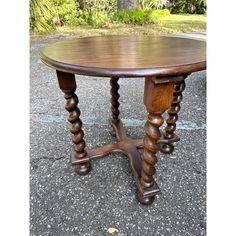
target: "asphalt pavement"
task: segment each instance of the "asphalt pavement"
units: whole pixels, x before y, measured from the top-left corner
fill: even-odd
[[[136,189],[127,158],[122,154],[113,154],[106,158],[92,161],[93,169],[88,176],[81,177],[75,173],[69,162],[72,148],[71,135],[69,131],[70,125],[67,121],[67,112],[64,108],[65,101],[57,83],[55,71],[41,63],[38,57],[39,50],[46,45],[59,40],[64,37],[56,37],[48,39],[31,41],[30,58],[30,147],[30,236],[105,236],[109,235],[126,236],[195,236],[206,235],[206,71],[191,74],[186,80],[186,88],[183,94],[184,97],[177,127],[177,133],[182,140],[176,144],[174,153],[170,155],[158,154],[157,172],[155,177],[159,184],[162,193],[151,206],[144,206],[137,202],[135,197]],[[79,86],[76,92],[79,98],[79,105],[84,126],[86,144],[90,148],[100,146],[115,140],[108,132],[109,127],[107,122],[110,112],[109,78],[103,78],[80,76],[75,76]],[[128,134],[134,138],[142,137],[144,133],[143,126],[147,114],[143,102],[143,95],[144,79],[124,78],[119,80],[120,88],[121,117]],[[110,228],[118,229],[113,234]]]

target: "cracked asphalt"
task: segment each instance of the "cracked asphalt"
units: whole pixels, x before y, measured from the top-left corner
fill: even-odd
[[[177,129],[177,133],[182,140],[176,144],[174,153],[170,155],[158,154],[157,172],[155,177],[159,184],[162,193],[151,206],[144,206],[138,203],[135,197],[136,189],[127,158],[122,154],[113,154],[106,158],[93,161],[93,170],[89,175],[83,177],[76,175],[69,162],[69,158],[72,148],[71,135],[69,131],[70,124],[66,121],[67,113],[64,107],[65,102],[63,95],[58,86],[55,72],[40,62],[38,58],[39,49],[62,38],[56,36],[55,38],[31,41],[30,54],[31,63],[30,68],[30,176],[30,235],[35,236],[104,236],[108,235],[127,236],[152,236],[156,235],[165,236],[195,236],[206,235],[206,71],[194,73],[187,78],[183,101]],[[75,76],[79,86],[76,92],[79,98],[79,106],[81,110],[81,117],[84,122],[85,141],[88,147],[97,147],[116,140],[108,134],[108,121],[110,111],[109,78],[103,78],[80,76]],[[123,120],[128,134],[134,138],[142,137],[146,113],[143,103],[143,93],[144,79],[125,78],[119,80],[120,88],[121,117]],[[109,227],[114,227],[120,231],[111,234],[107,231]]]

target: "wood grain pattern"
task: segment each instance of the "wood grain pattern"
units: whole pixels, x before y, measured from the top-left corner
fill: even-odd
[[[138,200],[144,205],[150,204],[155,200],[155,195],[161,192],[154,178],[154,175],[156,171],[155,166],[158,160],[156,155],[162,150],[169,151],[172,144],[180,139],[174,135],[175,126],[178,116],[177,114],[180,108],[179,104],[182,98],[182,92],[184,88],[184,80],[187,75],[195,71],[204,70],[206,67],[206,46],[205,42],[184,38],[152,36],[103,36],[101,37],[92,37],[66,40],[55,43],[43,49],[40,53],[40,57],[43,62],[56,70],[60,89],[63,91],[66,102],[65,108],[69,113],[68,121],[72,124],[70,131],[73,135],[74,151],[71,161],[78,174],[85,175],[91,171],[91,160],[95,158],[100,158],[114,152],[120,152],[125,154],[129,158],[131,169],[135,179],[138,189]],[[86,149],[78,105],[78,98],[75,93],[76,87],[75,74],[81,74],[95,76],[102,76],[111,77],[111,105],[112,116],[110,120],[117,142],[90,150]],[[119,88],[118,77],[145,77],[144,99],[144,103],[149,114],[144,128],[145,132],[145,136],[143,140],[131,140],[126,134],[119,116]],[[162,114],[169,108],[169,118],[167,121],[167,127],[163,135],[160,129],[164,121]],[[144,149],[143,158],[139,152],[140,147]]]
[[[83,133],[82,126],[82,122],[80,118],[80,110],[77,105],[78,105],[78,98],[76,94],[75,93],[76,87],[76,83],[74,74],[70,74],[58,71],[57,70],[57,75],[60,88],[64,94],[64,98],[66,99],[65,109],[69,112],[68,120],[72,125],[70,131],[73,135],[73,137],[72,141],[75,145],[73,154],[75,159],[81,159],[85,158],[87,154],[85,150],[84,131]],[[80,175],[84,175],[88,174],[91,169],[91,165],[90,161],[84,163],[76,165],[75,168],[76,172]]]
[[[206,69],[206,42],[184,38],[160,36],[132,36],[103,36],[72,39],[57,42],[48,46],[41,50],[40,55],[41,60],[46,64],[58,70],[71,73],[100,76],[119,77],[144,77],[153,75],[158,76],[177,75]]]
[[[144,189],[150,189],[154,186],[157,185],[154,179],[154,175],[156,172],[155,165],[158,161],[156,154],[160,151],[161,145],[158,144],[161,138],[161,132],[159,128],[161,127],[164,121],[162,115],[171,105],[172,100],[173,96],[174,87],[174,83],[169,83],[162,79],[163,83],[156,83],[156,78],[150,77],[146,77],[145,81],[144,94],[144,103],[149,114],[144,128],[145,132],[144,140],[144,149],[141,167],[142,167],[141,172],[140,182]],[[143,204],[150,204],[154,201],[155,195],[146,196],[148,197],[143,196],[141,192],[139,192],[138,199]]]
[[[170,107],[172,101],[174,88],[174,83],[155,84],[152,77],[146,77],[145,80],[144,100],[144,103],[148,110],[148,111],[153,113],[158,112],[163,112],[168,108]]]

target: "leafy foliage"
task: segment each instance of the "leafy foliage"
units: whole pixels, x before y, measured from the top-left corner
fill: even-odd
[[[112,16],[114,15],[117,9],[117,0],[78,0],[79,6],[81,10],[86,10],[90,15],[100,13],[106,14]]]
[[[78,22],[78,6],[76,1],[74,0],[30,0],[30,29],[31,31],[42,32],[46,32],[54,30],[59,24],[59,26],[68,25],[76,25]]]
[[[206,0],[169,0],[169,6],[164,6],[167,0],[139,0],[139,9],[117,11],[117,0],[30,0],[30,30],[36,32],[49,32],[55,30],[57,26],[66,26],[89,25],[96,27],[102,27],[107,26],[110,22],[117,23],[143,25],[149,23],[158,24],[160,18],[171,15],[167,9],[162,9],[167,7],[173,13],[205,13],[206,9]]]
[[[171,15],[169,10],[167,9],[160,10],[159,8],[159,10],[155,10],[150,13],[149,18],[149,22],[156,24],[158,24],[161,18],[166,16],[170,16]]]
[[[53,24],[53,20],[56,14],[55,9],[53,6],[51,1],[43,0],[30,0],[30,29],[31,31],[42,32],[46,32],[55,29],[55,25]]]
[[[85,25],[85,24],[90,25],[97,27],[102,27],[106,25],[114,15],[116,11],[117,1],[118,0],[80,0],[79,3],[80,10],[79,11],[79,20],[80,24]]]
[[[133,10],[126,10],[120,11],[116,14],[115,19],[116,20],[122,23],[129,24],[134,24],[143,25],[143,24],[148,22],[149,12],[141,9],[137,9]]]
[[[109,21],[110,23],[110,19],[107,14],[101,13],[99,12],[93,15],[91,15],[91,16],[88,23],[90,23],[88,24],[96,27],[101,27],[106,26]]]
[[[68,25],[74,25],[78,24],[78,3],[74,0],[51,0],[55,9],[57,14],[56,17],[56,24],[61,25],[59,26]]]
[[[165,9],[161,10],[162,9],[156,10],[147,10],[138,9],[134,10],[125,10],[121,11],[116,14],[115,19],[119,22],[127,24],[130,24],[143,25],[148,23],[152,23],[157,24],[159,21],[161,17],[170,16],[170,14],[169,10]]]
[[[176,15],[173,14],[167,17],[160,17],[158,24],[147,24],[143,26],[137,25],[126,24],[118,25],[114,23],[109,25],[109,27],[102,28],[88,27],[76,27],[78,26],[66,27],[68,26],[58,28],[58,31],[63,34],[74,34],[83,36],[100,35],[125,35],[129,34],[144,35],[156,35],[158,31],[158,33],[165,33],[163,34],[172,33],[187,32],[206,31],[206,15],[188,14],[180,14]]]
[[[140,8],[145,10],[158,9],[162,8],[164,6],[164,2],[166,1],[162,0],[139,0],[139,4]]]
[[[173,14],[180,13],[197,14],[204,14],[206,11],[206,0],[169,0],[170,6],[169,6],[171,13],[175,13]]]

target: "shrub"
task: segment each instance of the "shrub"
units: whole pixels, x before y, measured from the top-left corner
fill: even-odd
[[[112,18],[116,11],[117,0],[77,0],[79,4],[78,23],[78,24],[83,25],[91,25],[97,27],[102,27],[106,25],[110,20]]]
[[[115,13],[117,9],[117,0],[77,0],[77,1],[79,4],[79,8],[84,11],[87,11],[90,15],[94,15],[98,13],[102,13],[106,15],[113,16]]]
[[[170,14],[169,10],[165,9],[153,10],[147,10],[137,9],[135,10],[125,10],[118,12],[115,16],[115,20],[122,23],[129,24],[133,24],[142,25],[148,23],[158,23],[158,22],[161,17],[170,16]]]
[[[88,23],[93,26],[100,27],[104,26],[110,21],[109,17],[105,14],[103,13],[99,13],[98,11],[98,13],[91,15],[90,19]]]
[[[149,22],[156,24],[159,22],[160,18],[167,16],[170,16],[170,14],[169,10],[165,9],[161,10],[157,10],[151,11],[150,15],[149,16]]]
[[[56,11],[52,2],[43,0],[30,0],[30,30],[36,32],[47,32],[51,31],[56,28],[55,27],[54,23],[54,19],[56,15]]]
[[[61,25],[59,26],[68,25],[77,25],[78,23],[78,5],[76,1],[77,0],[52,0],[57,12],[57,24]]]
[[[115,16],[115,20],[121,22],[121,23],[130,24],[135,24],[142,25],[148,22],[149,18],[150,11],[146,11],[141,9],[136,9],[134,10],[123,10],[118,12]]]
[[[105,26],[109,21],[110,23],[110,19],[107,14],[106,14],[99,12],[98,12],[94,14],[89,13],[87,10],[79,10],[78,15],[78,24],[81,25],[89,25],[97,27],[101,27]]]
[[[89,19],[90,19],[90,15],[88,11],[84,10],[79,10],[78,13],[78,25],[88,25]]]
[[[169,8],[171,12],[172,13],[176,14],[180,13],[197,14],[204,14],[206,11],[206,0],[169,0]]]
[[[30,30],[36,32],[48,32],[54,30],[57,25],[75,25],[79,23],[78,14],[78,6],[76,0],[30,0]]]

